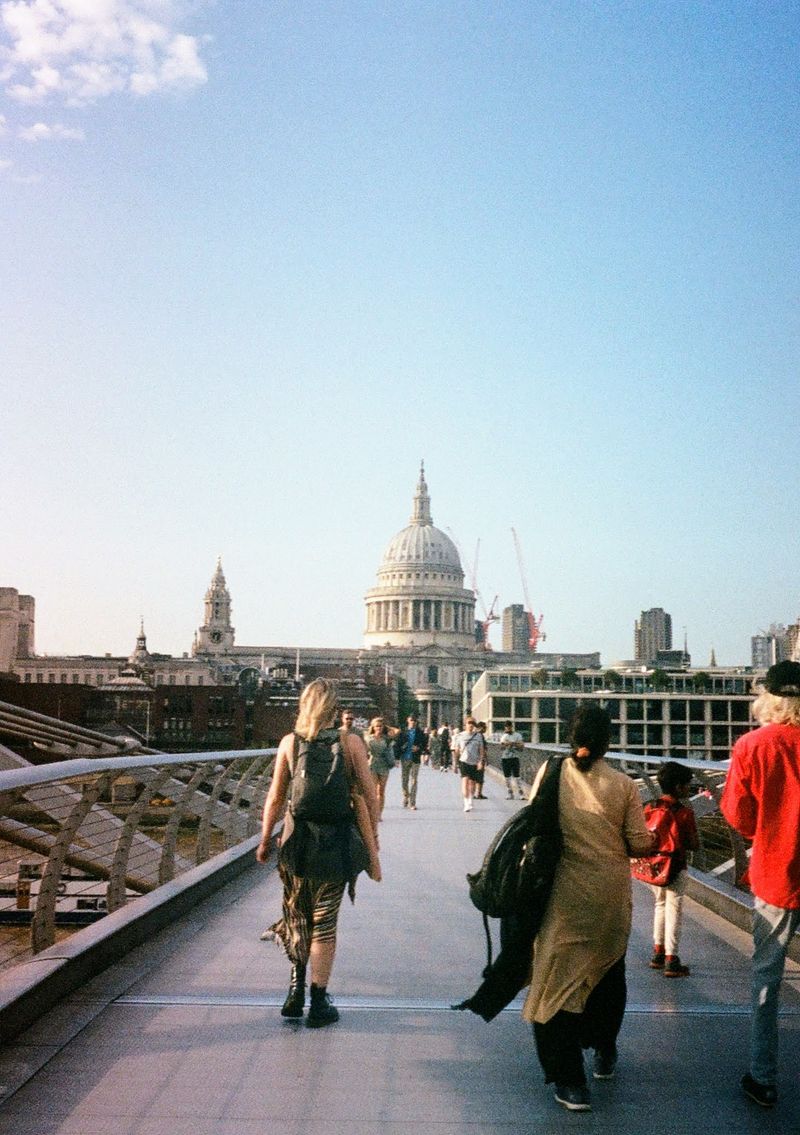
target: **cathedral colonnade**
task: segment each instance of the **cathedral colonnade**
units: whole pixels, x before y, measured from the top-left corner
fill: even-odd
[[[456,601],[449,599],[373,599],[368,602],[367,617],[367,633],[378,633],[397,630],[414,631],[449,631],[461,634],[471,634],[474,621],[474,603]]]

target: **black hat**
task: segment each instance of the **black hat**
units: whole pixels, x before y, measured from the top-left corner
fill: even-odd
[[[800,662],[785,660],[770,667],[766,674],[764,682],[765,689],[770,693],[777,696],[800,697]]]

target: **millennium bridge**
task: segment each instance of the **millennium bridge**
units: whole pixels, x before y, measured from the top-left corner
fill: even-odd
[[[421,769],[417,812],[401,809],[398,773],[392,773],[381,831],[383,883],[359,879],[356,905],[343,904],[331,992],[342,1016],[335,1026],[313,1031],[278,1014],[288,983],[289,964],[260,933],[279,915],[281,890],[275,867],[254,864],[260,817],[275,750],[168,755],[7,705],[0,707],[0,1133],[14,1135],[261,1135],[266,1132],[358,1135],[502,1135],[560,1132],[573,1124],[601,1133],[800,1132],[800,950],[794,942],[784,984],[780,1022],[780,1102],[768,1113],[742,1097],[737,1082],[748,1064],[750,899],[737,885],[748,850],[718,814],[726,763],[692,762],[699,791],[693,799],[703,842],[692,867],[681,945],[691,976],[673,981],[650,969],[652,900],[647,888],[634,883],[634,925],[628,956],[629,1007],[620,1039],[620,1063],[614,1081],[593,1084],[591,1114],[564,1114],[544,1084],[518,1000],[490,1024],[449,1007],[475,990],[486,958],[483,922],[468,900],[464,873],[477,869],[493,833],[519,804],[507,800],[494,747],[483,800],[465,815],[457,776],[428,767]],[[657,761],[615,752],[608,758],[637,779],[644,800],[654,795]],[[554,748],[527,745],[524,761],[526,780]],[[21,753],[36,751],[47,764],[31,764]]]

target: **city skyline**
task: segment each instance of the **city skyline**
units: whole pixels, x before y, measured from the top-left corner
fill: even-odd
[[[800,615],[793,492],[799,455],[797,357],[799,9],[638,4],[608,10],[577,4],[409,4],[390,12],[363,5],[236,6],[123,0],[96,10],[54,2],[0,3],[0,292],[5,300],[0,356],[4,415],[0,583],[36,597],[38,652],[129,654],[142,617],[152,649],[178,655],[189,648],[217,556],[223,557],[238,642],[358,647],[364,631],[364,601],[391,536],[406,524],[420,460],[424,459],[435,525],[457,538],[467,581],[480,539],[477,583],[486,605],[524,602],[511,528],[519,534],[533,613],[543,613],[544,651],[601,651],[604,663],[633,657],[633,622],[640,611],[663,606],[696,663],[748,664],[752,634]]]

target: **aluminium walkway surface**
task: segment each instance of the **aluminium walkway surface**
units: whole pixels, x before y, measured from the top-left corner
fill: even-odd
[[[571,1131],[687,1135],[699,1131],[800,1133],[800,974],[794,965],[787,974],[782,1002],[780,1103],[767,1112],[743,1098],[737,1086],[747,1055],[749,938],[687,900],[682,953],[693,969],[688,979],[670,980],[649,969],[651,899],[645,888],[635,885],[634,928],[628,958],[629,999],[615,1081],[593,1084],[591,1113],[567,1113],[555,1103],[537,1065],[531,1037],[515,1003],[491,1024],[447,1007],[475,989],[486,949],[480,917],[468,902],[464,874],[477,868],[491,835],[514,807],[497,781],[487,784],[489,799],[462,813],[456,776],[422,768],[418,812],[405,811],[399,805],[399,777],[393,773],[381,835],[384,883],[360,879],[356,905],[343,904],[332,993],[342,1014],[338,1024],[316,1031],[280,1018],[289,965],[274,945],[258,940],[262,927],[279,915],[280,888],[275,870],[256,866],[58,1006],[0,1054],[0,1132],[4,1135],[260,1135],[269,1130],[286,1135],[512,1135]]]

